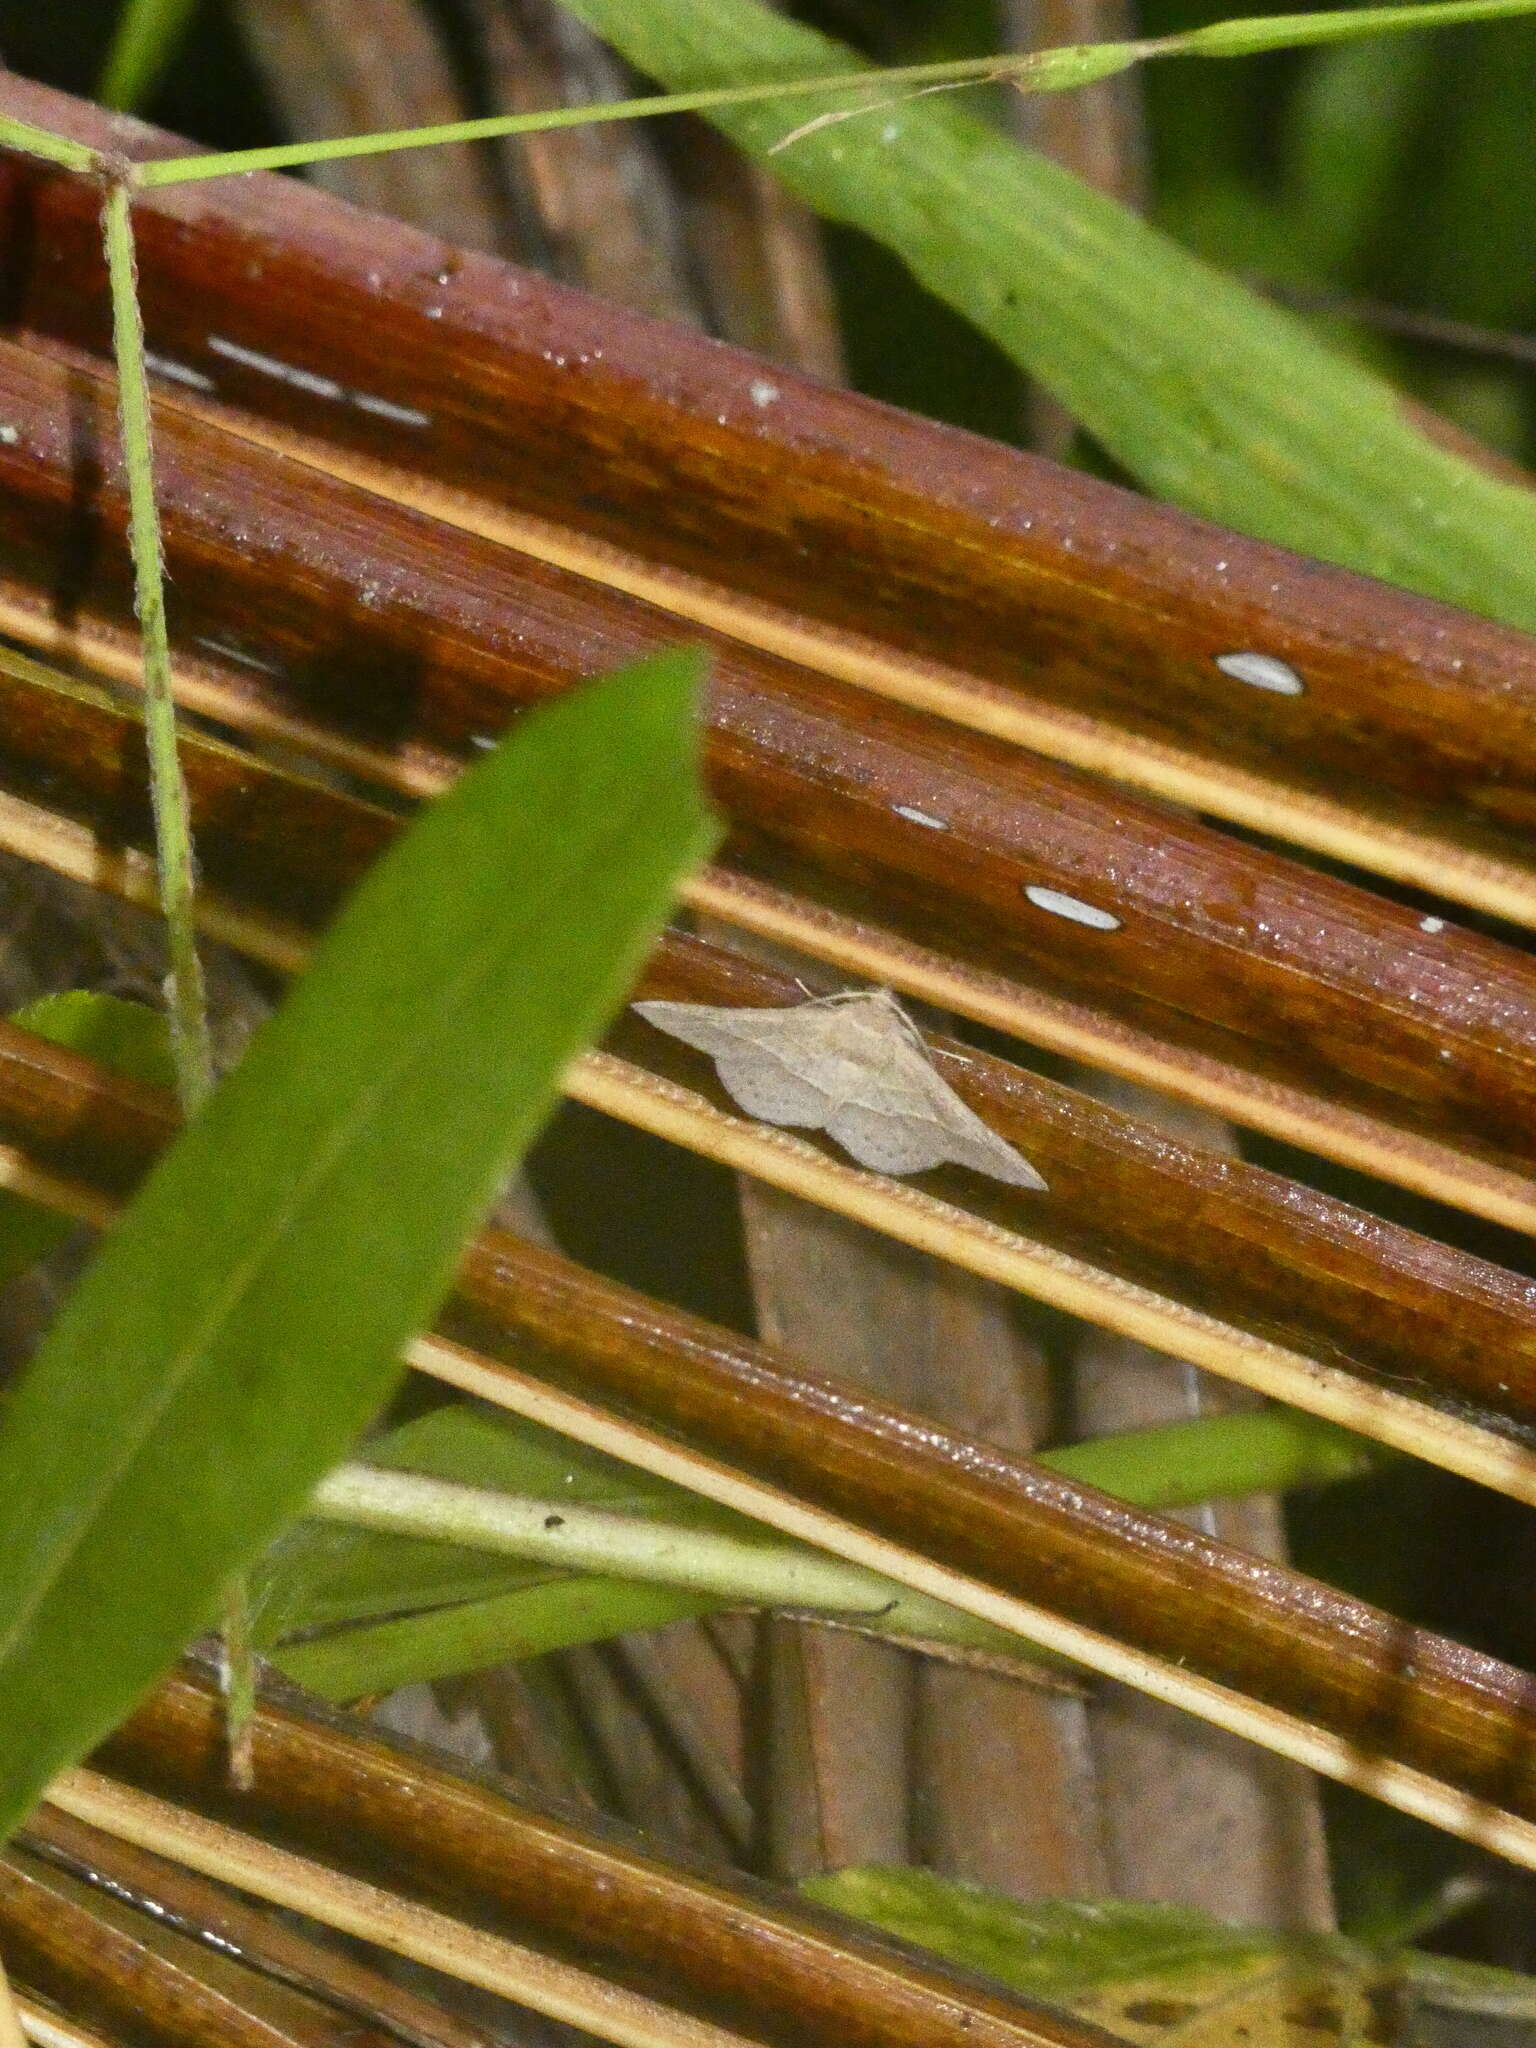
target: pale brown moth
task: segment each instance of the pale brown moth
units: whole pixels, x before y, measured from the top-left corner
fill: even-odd
[[[663,1001],[637,1002],[634,1010],[655,1027],[710,1055],[724,1089],[747,1114],[769,1124],[825,1130],[862,1166],[891,1175],[915,1174],[951,1162],[1013,1185],[1044,1191],[1047,1184],[1023,1156],[978,1118],[933,1068],[921,1036],[893,995],[883,990],[863,990],[779,1008],[742,1008]]]

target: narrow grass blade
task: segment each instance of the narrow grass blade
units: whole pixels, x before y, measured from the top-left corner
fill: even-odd
[[[96,153],[87,146],[9,117],[0,117],[0,147],[12,149],[79,171],[89,171],[97,165]]]
[[[124,0],[113,41],[98,87],[98,98],[109,108],[128,110],[140,106],[173,56],[198,0]]]
[[[730,1603],[672,1588],[595,1575],[551,1578],[500,1594],[286,1643],[270,1652],[271,1661],[292,1680],[338,1704],[417,1683],[463,1674],[716,1612]]]
[[[1045,159],[1023,151],[945,96],[898,99],[870,111],[868,89],[849,100],[858,117],[826,125],[823,95],[715,110],[710,118],[821,213],[858,227],[896,252],[925,286],[964,314],[1050,389],[1118,461],[1155,494],[1235,528],[1525,627],[1536,627],[1536,497],[1433,445],[1408,419],[1389,385],[1330,351],[1303,327]],[[573,10],[639,68],[678,90],[849,70],[850,51],[752,0],[572,0]]]
[[[143,695],[160,900],[170,965],[167,994],[178,1095],[185,1115],[199,1108],[214,1084],[212,1044],[194,912],[195,870],[187,796],[179,754],[165,602],[163,548],[155,490],[151,409],[129,192],[120,182],[112,182],[103,202],[103,231],[113,310],[113,335],[124,465],[128,483],[130,540],[141,645]]]
[[[712,841],[695,770],[698,656],[675,652],[637,665],[543,709],[431,808],[365,880],[282,1008],[153,1174],[62,1313],[0,1419],[0,1830],[14,1825],[53,1773],[103,1734],[213,1611],[221,1588],[278,1530],[371,1414],[396,1376],[401,1345],[431,1316],[464,1238],[551,1103],[563,1069],[618,1003],[682,876]]]

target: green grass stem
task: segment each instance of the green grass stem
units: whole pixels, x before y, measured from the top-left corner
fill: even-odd
[[[10,117],[0,117],[0,146],[37,157],[72,170],[87,172],[97,168],[98,154],[87,146]]]
[[[176,720],[165,609],[162,541],[155,493],[150,405],[131,216],[131,193],[120,181],[110,184],[103,208],[104,239],[111,289],[123,452],[129,500],[130,536],[142,649],[146,737],[149,758],[160,899],[170,955],[169,1009],[178,1098],[185,1116],[193,1117],[213,1088],[213,1065],[202,970],[196,946],[194,911],[195,873],[186,790],[177,749]]]
[[[135,183],[154,188],[256,171],[283,170],[407,149],[499,139],[583,125],[683,113],[708,112],[808,94],[877,93],[870,105],[887,105],[890,96],[970,84],[1008,82],[1031,92],[1070,90],[1088,84],[1150,58],[1181,55],[1227,57],[1339,41],[1379,33],[1522,16],[1536,10],[1536,0],[1427,0],[1422,4],[1231,20],[1164,37],[1114,43],[1069,45],[1019,56],[992,56],[712,88],[347,137],[326,138],[231,152],[155,160],[135,168]]]
[[[119,179],[109,184],[103,210],[103,232],[111,292],[123,455],[129,496],[130,539],[141,640],[145,718],[160,904],[166,928],[170,968],[167,988],[171,1049],[178,1099],[185,1117],[191,1120],[213,1090],[214,1070],[205,985],[195,932],[195,869],[187,794],[179,756],[164,590],[163,547],[155,488],[150,402],[131,213],[132,194]],[[223,1608],[226,1732],[232,1781],[239,1787],[250,1782],[249,1733],[255,1711],[257,1682],[247,1587],[238,1578],[225,1589]]]

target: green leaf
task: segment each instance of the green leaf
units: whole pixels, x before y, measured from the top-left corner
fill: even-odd
[[[1120,2037],[1137,2043],[1246,2041],[1265,2048],[1309,2048],[1324,2037],[1337,2048],[1365,2048],[1376,2032],[1379,2004],[1403,1985],[1403,1966],[1336,1937],[1287,1936],[1260,1929],[1228,1926],[1195,1909],[1108,1899],[1058,1899],[1027,1902],[918,1869],[871,1866],[806,1879],[801,1888],[814,1899],[996,1979],[1028,1996],[1069,2007]]]
[[[1207,1416],[1105,1436],[1041,1453],[1040,1463],[1118,1498],[1164,1511],[1224,1498],[1334,1484],[1362,1476],[1392,1461],[1393,1454],[1325,1419],[1274,1404],[1258,1410]]]
[[[1027,1902],[915,1868],[864,1866],[802,1880],[802,1890],[815,1900],[1039,1999],[1066,2005],[1131,2041],[1250,2042],[1257,2048],[1362,2048],[1385,2037],[1371,2027],[1372,2009],[1404,2003],[1510,2021],[1536,2019],[1536,1979],[1515,1972],[1467,1963],[1415,1949],[1378,1950],[1340,1937],[1289,1935],[1259,1928],[1227,1925],[1196,1909],[1111,1899],[1046,1899]]]
[[[9,1021],[51,1042],[91,1058],[112,1072],[157,1088],[168,1089],[173,1081],[165,1019],[143,1005],[85,991],[73,991],[42,997],[14,1013]],[[75,1226],[67,1219],[8,1191],[0,1190],[0,1288],[6,1287],[67,1239]]]
[[[76,990],[42,996],[11,1014],[12,1024],[92,1060],[121,1077],[168,1093],[174,1089],[175,1073],[165,1015],[141,1003],[88,991]]]
[[[333,1700],[346,1700],[695,1617],[729,1604],[685,1589],[594,1575],[575,1575],[458,1545],[306,1520],[296,1523],[255,1569],[251,1592],[257,1645],[295,1681]],[[689,1526],[753,1527],[692,1494],[534,1424],[461,1405],[445,1406],[366,1445],[368,1464],[551,1501],[621,1510]]]
[[[676,1589],[593,1575],[554,1577],[505,1594],[284,1644],[271,1659],[293,1680],[337,1703],[391,1690],[399,1686],[474,1671],[722,1610],[729,1602]]]
[[[1035,1654],[1006,1633],[670,1485],[644,1476],[532,1425],[461,1406],[440,1411],[367,1446],[367,1464],[342,1466],[318,1490],[313,1516],[288,1534],[260,1568],[254,1602],[257,1639],[280,1666],[312,1688],[342,1698],[737,1606],[812,1608],[878,1624],[894,1636],[949,1641],[1002,1656]],[[417,1484],[378,1486],[382,1467]],[[351,1516],[379,1517],[375,1526],[348,1526]]]
[[[155,1171],[70,1300],[0,1416],[0,1833],[16,1824],[53,1773],[103,1735],[214,1610],[221,1587],[272,1538],[374,1411],[398,1375],[401,1345],[432,1316],[464,1239],[547,1110],[565,1065],[599,1030],[624,993],[683,873],[706,853],[713,836],[698,790],[695,729],[701,657],[681,651],[640,663],[539,710],[416,822],[362,884],[286,1002]]]
[[[197,0],[124,0],[115,35],[98,87],[98,96],[104,105],[114,109],[131,110],[141,105],[170,61],[197,5]]]
[[[1038,1997],[1067,2001],[1111,1981],[1169,1973],[1215,1961],[1241,1962],[1270,1951],[1275,1937],[1262,1930],[1227,1927],[1196,1910],[1172,1905],[1093,1899],[1051,1899],[1023,1902],[999,1892],[918,1869],[875,1865],[805,1879],[802,1888],[810,1897]]]
[[[865,93],[853,118],[808,130],[775,155],[774,146],[828,114],[827,95],[717,108],[708,117],[821,213],[858,227],[897,253],[925,286],[966,316],[1059,398],[1108,451],[1153,493],[1229,526],[1528,628],[1536,627],[1536,497],[1435,446],[1407,420],[1394,389],[1314,338],[1298,320],[1262,301],[1063,169],[1021,149],[942,95],[894,100],[871,110]],[[573,10],[639,68],[676,90],[845,72],[856,60],[846,48],[750,0],[570,0]],[[1201,32],[1207,48],[1237,47],[1235,26],[1223,45],[1215,29]]]

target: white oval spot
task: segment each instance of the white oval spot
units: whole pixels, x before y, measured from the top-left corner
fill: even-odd
[[[899,805],[893,807],[894,813],[910,822],[928,829],[946,831],[951,829],[946,821],[914,807]]]
[[[284,673],[278,665],[258,657],[231,643],[209,637],[197,637],[193,642],[211,653],[265,674],[280,676]]]
[[[1295,669],[1280,658],[1254,652],[1236,652],[1215,657],[1215,664],[1221,672],[1232,678],[1275,694],[1297,696],[1303,693],[1305,685]]]
[[[209,351],[242,367],[284,383],[315,397],[336,400],[346,396],[343,387],[335,380],[216,335],[209,335],[207,343]]]
[[[424,427],[431,424],[430,416],[418,409],[401,405],[380,396],[361,392],[351,392],[349,396],[358,409],[396,424],[409,427]]]
[[[1446,920],[1439,916],[1426,916],[1420,920],[1420,929],[1426,933],[1435,934],[1443,932],[1446,928]]]
[[[1113,914],[1063,892],[1035,885],[1027,885],[1023,893],[1035,907],[1096,930],[1112,931],[1121,928],[1121,920]]]
[[[750,396],[754,405],[760,408],[765,408],[774,404],[780,397],[779,387],[767,379],[760,378],[753,381],[750,387]]]
[[[216,388],[213,380],[200,371],[171,358],[146,350],[144,356],[146,367],[157,376],[201,392],[212,393]]]

